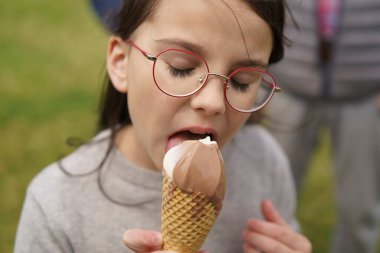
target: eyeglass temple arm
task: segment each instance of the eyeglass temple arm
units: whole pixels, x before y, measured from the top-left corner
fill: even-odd
[[[274,83],[270,82],[270,85],[274,86],[274,92],[276,92],[277,93],[282,91],[282,89],[276,85],[276,82],[272,82]],[[264,82],[266,82],[265,80]]]
[[[128,39],[126,42],[137,49],[139,51],[149,60],[154,61],[158,60],[157,59],[157,57],[156,57],[142,49],[133,42],[132,40]]]

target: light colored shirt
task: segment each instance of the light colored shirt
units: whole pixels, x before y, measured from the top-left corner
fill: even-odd
[[[131,252],[122,242],[122,236],[127,228],[140,228],[160,231],[161,198],[162,176],[160,172],[138,167],[126,159],[116,147],[112,149],[101,170],[85,176],[79,176],[96,169],[104,156],[109,142],[109,130],[99,134],[93,142],[83,146],[63,160],[62,164],[67,171],[77,176],[69,176],[54,163],[39,173],[29,185],[16,238],[15,253],[64,253]],[[279,146],[261,126],[249,126],[243,128],[223,151],[226,168],[227,182],[227,190],[222,210],[203,247],[213,253],[221,253],[242,252],[243,241],[241,235],[247,219],[252,217],[261,218],[260,203],[265,197],[272,200],[286,220],[293,221],[295,198],[292,178],[290,172],[288,162]],[[123,205],[112,202],[109,198],[125,204]]]

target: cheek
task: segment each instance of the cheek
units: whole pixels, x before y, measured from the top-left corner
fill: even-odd
[[[159,102],[159,95],[155,90],[156,88],[154,82],[149,78],[135,78],[131,80],[128,91],[128,108],[134,125],[141,127],[141,121],[147,121],[152,120],[151,116],[153,116]]]
[[[154,120],[155,118],[165,117],[168,115],[175,110],[177,100],[163,93],[157,86],[153,79],[152,64],[145,59],[142,61],[138,60],[130,64],[127,75],[128,79],[128,97],[130,114],[136,117],[143,117],[145,118],[150,117],[152,118],[147,120]],[[168,119],[162,118],[161,122]]]
[[[166,124],[170,121],[170,117],[176,108],[173,103],[173,98],[166,95],[159,90],[155,83],[151,72],[151,68],[137,69],[131,68],[131,71],[136,71],[129,76],[128,93],[128,106],[133,124],[147,135],[153,137],[155,131],[158,131],[159,126]]]
[[[141,113],[144,112],[149,113],[151,105],[153,101],[152,100],[155,96],[154,89],[156,89],[152,74],[152,67],[150,63],[143,58],[141,60],[137,57],[131,57],[132,61],[129,63],[127,71],[128,98],[128,107],[130,111],[131,117],[135,117],[145,113]],[[146,61],[140,61],[144,59]]]

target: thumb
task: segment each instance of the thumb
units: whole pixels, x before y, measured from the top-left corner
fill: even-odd
[[[123,241],[126,246],[132,250],[136,252],[150,252],[155,251],[163,249],[162,248],[163,241],[161,233],[158,232],[139,229],[129,229],[124,233],[123,237]]]

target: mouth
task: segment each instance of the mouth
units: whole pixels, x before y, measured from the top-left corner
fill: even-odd
[[[168,144],[167,142],[166,152],[171,148],[187,140],[196,140],[203,139],[207,137],[210,137],[211,141],[216,141],[216,135],[215,131],[211,130],[207,131],[199,130],[183,130],[185,131],[181,131],[177,132],[169,137]]]

